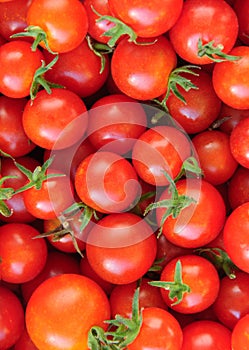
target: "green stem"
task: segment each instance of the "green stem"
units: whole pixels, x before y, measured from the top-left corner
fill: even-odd
[[[215,62],[231,61],[235,61],[240,59],[242,57],[238,56],[230,55],[223,52],[224,46],[221,44],[216,45],[218,46],[214,46],[214,41],[211,41],[205,44],[203,42],[199,37],[198,44],[198,56],[201,57],[206,56]]]

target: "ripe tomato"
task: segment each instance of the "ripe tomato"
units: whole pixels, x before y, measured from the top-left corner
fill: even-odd
[[[114,284],[124,284],[134,282],[143,276],[151,266],[156,256],[156,238],[150,226],[143,219],[136,215],[131,213],[118,213],[116,214],[110,214],[100,219],[88,234],[86,246],[86,255],[91,266],[100,277]]]
[[[38,26],[44,30],[47,36],[48,45],[51,51],[60,53],[72,50],[80,44],[86,36],[88,27],[88,18],[83,4],[78,0],[60,0],[52,3],[48,0],[33,0],[28,10],[26,19],[29,26]],[[40,46],[46,47],[43,40]]]
[[[195,148],[205,180],[214,185],[218,185],[227,182],[231,178],[235,171],[238,165],[238,163],[234,158],[231,152],[230,145],[230,139],[229,135],[217,130],[208,130],[197,134],[192,138],[192,142]]]
[[[233,130],[230,137],[230,146],[231,152],[233,156],[238,163],[246,168],[249,168],[249,151],[248,153],[249,145],[249,117],[247,117],[239,122]]]
[[[232,279],[227,276],[223,277],[220,282],[220,289],[217,297],[213,305],[213,309],[219,321],[227,327],[232,330],[238,321],[240,319],[244,316],[249,313],[249,306],[248,302],[249,290],[249,274],[242,271],[236,271],[236,278]]]
[[[178,175],[182,167],[183,162],[191,155],[191,144],[187,136],[181,130],[176,127],[170,126],[156,126],[149,129],[142,133],[135,143],[132,153],[132,162],[138,174],[142,180],[150,184],[159,186],[168,185],[168,180],[163,172],[166,171],[171,177],[173,180]]]
[[[249,78],[249,46],[238,46],[233,48],[230,52],[231,55],[239,56],[239,59],[235,61],[228,61],[217,63],[216,62],[213,71],[213,77],[212,75],[214,89],[219,98],[226,104],[236,109],[249,109],[249,94],[248,90]]]
[[[175,24],[179,17],[182,10],[183,0],[150,0],[146,2],[142,0],[136,1],[129,1],[121,2],[117,0],[109,0],[108,3],[110,10],[113,15],[121,20],[133,29],[138,36],[148,38],[155,37],[165,33]]]
[[[42,61],[44,61],[44,57],[41,51],[37,50],[34,52],[31,50],[30,43],[23,41],[18,40],[14,40],[0,46],[0,92],[6,96],[14,98],[20,98],[25,97],[30,95],[30,90],[34,75],[37,69],[42,66]]]
[[[231,331],[220,323],[208,320],[199,320],[201,321],[196,321],[189,324],[183,328],[183,345],[181,350],[214,350],[212,349],[221,350],[231,350]]]
[[[123,94],[112,94],[99,99],[91,106],[89,113],[89,121],[87,131],[89,140],[97,150],[103,150],[113,152],[120,154],[124,154],[131,150],[138,137],[146,130],[147,122],[147,118],[142,105],[135,100]]]
[[[249,43],[249,24],[248,20],[249,14],[249,1],[247,0],[242,1],[238,0],[235,0],[234,3],[233,7],[237,15],[239,24],[239,31],[238,36],[241,41],[245,44],[248,45]]]
[[[201,56],[198,52],[198,41],[200,40],[203,45],[213,42],[213,46],[216,48],[221,45],[222,47],[222,52],[227,53],[232,49],[236,41],[238,33],[238,20],[233,8],[223,0],[206,0],[205,3],[198,0],[187,0],[184,3],[180,17],[176,23],[169,32],[169,37],[177,54],[187,62],[195,64],[206,64],[214,61],[206,55]]]
[[[29,300],[26,310],[26,324],[28,333],[31,339],[39,350],[87,350],[87,333],[92,326],[101,326],[106,328],[102,321],[110,318],[110,308],[108,299],[103,290],[93,281],[85,276],[74,274],[63,274],[48,279],[38,286]]]
[[[249,257],[248,253],[249,247],[249,237],[248,233],[249,227],[249,202],[246,202],[235,209],[234,209],[227,219],[224,226],[224,245],[227,252],[229,256],[236,266],[245,272],[249,273]]]
[[[139,334],[136,338],[132,343],[128,345],[127,350],[146,350],[150,349],[165,350],[181,350],[182,342],[182,331],[180,326],[177,320],[167,311],[163,309],[155,307],[151,307],[143,309],[142,314],[143,319]]]
[[[22,122],[25,132],[34,143],[39,146],[46,149],[62,149],[70,146],[79,141],[84,134],[86,130],[88,118],[86,107],[84,103],[78,95],[69,90],[57,88],[53,88],[50,95],[45,90],[41,90],[38,92],[34,101],[28,101],[24,109]]]
[[[249,169],[241,166],[239,166],[233,175],[228,184],[228,197],[229,203],[232,209],[234,209],[240,205],[246,202],[249,202]]]
[[[129,161],[113,152],[97,151],[84,159],[78,167],[75,177],[75,188],[79,197],[85,204],[102,213],[116,213],[128,210],[132,206],[138,195],[139,187],[135,170]]]
[[[232,349],[235,350],[247,350],[249,347],[249,340],[248,336],[249,332],[249,314],[243,316],[236,324],[232,332],[232,337],[231,341]]]
[[[39,231],[30,225],[21,223],[8,223],[0,226],[0,253],[1,259],[0,272],[0,276],[2,280],[12,283],[23,283],[32,279],[39,274],[45,265],[47,257],[47,246],[44,239],[34,239],[35,236],[39,235]]]
[[[8,350],[12,346],[13,346],[21,335],[24,328],[24,310],[20,300],[18,298],[11,290],[6,287],[0,285],[0,336],[1,334],[0,341],[0,349],[4,350]]]
[[[186,284],[190,288],[189,292],[183,293],[182,299],[178,299],[179,303],[175,304],[178,298],[174,297],[172,300],[169,295],[169,290],[162,288],[160,289],[164,300],[169,307],[178,312],[187,314],[191,314],[205,310],[216,300],[219,290],[220,281],[219,278],[218,273],[213,264],[204,258],[193,254],[178,257],[171,260],[162,270],[160,280],[168,282],[174,282],[176,266],[177,262],[180,261],[182,269],[182,283]]]
[[[121,91],[132,98],[140,100],[149,100],[160,96],[166,92],[169,75],[176,65],[176,54],[172,47],[171,43],[163,36],[159,36],[154,43],[151,38],[152,44],[140,45],[130,42],[125,38],[119,42],[114,51],[111,62],[111,72],[114,82]]]
[[[200,247],[210,242],[218,236],[225,222],[226,212],[225,205],[222,196],[215,187],[206,181],[188,178],[180,180],[176,183],[176,187],[178,194],[187,196],[194,199],[196,202],[192,203],[181,211],[177,218],[173,218],[172,215],[167,217],[163,224],[162,228],[162,232],[169,241],[174,244],[186,248],[195,248]],[[168,208],[159,207],[156,211],[158,226],[162,225],[162,218]],[[171,195],[167,188],[161,195],[159,201],[171,198]],[[213,203],[216,204],[215,209]]]
[[[218,123],[219,127],[219,131],[220,130],[227,133],[227,134],[231,134],[231,133],[234,128],[239,122],[242,119],[249,117],[249,109],[242,110],[233,108],[223,103],[222,104],[220,112],[220,113],[215,123]]]
[[[27,332],[26,328],[25,327],[21,335],[15,344],[13,350],[38,350],[38,349],[34,344],[30,338]]]

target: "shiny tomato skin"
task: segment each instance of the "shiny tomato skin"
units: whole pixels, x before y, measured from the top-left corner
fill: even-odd
[[[61,0],[54,2],[47,0],[33,0],[27,12],[27,24],[29,25],[41,27],[46,33],[49,47],[52,51],[60,53],[69,51],[77,47],[83,40],[87,34],[88,22],[86,11],[83,4],[78,0]],[[41,46],[45,47],[44,42],[41,42]]]
[[[30,95],[30,90],[34,75],[36,71],[42,64],[42,60],[44,60],[44,56],[40,50],[32,51],[29,43],[24,41],[14,40],[15,41],[8,42],[0,47],[0,64],[1,68],[0,73],[0,92],[4,95],[13,98],[21,98],[26,97]]]
[[[24,320],[24,310],[22,305],[16,294],[6,287],[0,285],[0,327],[1,331],[0,332],[1,336],[0,341],[0,346],[1,350],[7,350],[16,343],[16,342],[21,335],[24,328],[25,321]]]
[[[186,160],[191,154],[191,145],[189,139],[181,130],[176,127],[161,125],[163,126],[156,126],[146,130],[136,141],[132,151],[132,162],[140,178],[144,181],[152,185],[163,186],[168,184],[168,180],[162,171],[166,171],[174,180],[180,171],[184,160]]]
[[[119,90],[131,97],[138,100],[149,100],[160,96],[166,92],[169,75],[176,66],[177,62],[176,54],[172,47],[171,43],[163,36],[157,37],[155,42],[151,39],[152,44],[140,45],[130,42],[126,39],[121,40],[116,47],[111,60],[111,71],[112,77]],[[140,65],[142,61],[144,65]],[[165,72],[162,75],[161,72]]]
[[[116,17],[120,19],[133,29],[138,36],[148,38],[155,37],[165,33],[175,24],[179,17],[182,10],[183,0],[152,0],[145,2],[143,0],[135,1],[125,1],[121,2],[117,0],[109,0],[108,2],[111,13]]]
[[[228,53],[233,47],[236,41],[238,33],[238,19],[233,9],[223,0],[206,0],[205,2],[198,0],[187,0],[184,3],[180,17],[176,23],[169,32],[169,37],[177,54],[183,59],[189,63],[194,64],[205,64],[212,63],[211,59],[205,55],[201,57],[198,56],[198,40],[201,39],[204,44],[214,40],[214,47],[221,44],[224,47],[222,51]]]
[[[139,184],[137,180],[137,175],[132,165],[123,157],[113,152],[101,151],[97,151],[84,159],[78,166],[75,177],[75,188],[78,196],[85,204],[102,213],[115,213],[127,211],[136,199],[139,191]]]
[[[140,217],[131,213],[117,213],[115,214],[110,214],[100,219],[90,232],[87,238],[86,249],[86,255],[91,266],[100,277],[114,284],[124,284],[134,282],[143,276],[151,266],[156,256],[156,248],[157,250],[156,238],[150,226]]]
[[[81,139],[86,131],[88,118],[87,111],[85,104],[79,96],[71,91],[66,89],[56,88],[51,88],[51,94],[48,94],[45,90],[41,90],[38,92],[34,101],[28,101],[24,109],[22,120],[24,131],[33,142],[40,147],[47,149],[62,149],[71,146]]]
[[[232,334],[231,344],[233,350],[247,350],[249,346],[249,340],[248,336],[249,332],[249,314],[248,314],[244,316],[238,321],[233,329]]]
[[[231,331],[227,328],[218,322],[211,321],[207,320],[196,321],[191,323],[183,328],[183,345],[181,350],[214,350],[212,349],[221,350],[231,350]]]
[[[3,281],[14,283],[23,283],[32,279],[39,274],[45,265],[47,257],[47,246],[44,238],[38,239],[33,238],[41,233],[29,224],[17,223],[8,223],[0,226],[0,247],[1,265],[0,276]]]
[[[236,46],[228,53],[231,55],[237,56],[240,58],[235,61],[226,61],[215,64],[212,77],[213,83],[214,88],[217,95],[221,100],[224,103],[236,109],[249,109],[249,94],[248,90],[249,78],[249,46]]]
[[[77,274],[66,274],[49,278],[37,287],[29,300],[26,310],[26,324],[28,333],[31,339],[39,350],[87,350],[87,333],[92,326],[101,326],[106,328],[103,321],[109,319],[110,315],[110,308],[108,299],[104,292],[95,282],[88,278]]]
[[[182,331],[180,326],[177,320],[167,311],[163,309],[155,307],[151,307],[143,309],[142,314],[143,320],[141,328],[139,333],[135,340],[126,348],[129,350],[155,350],[153,349],[162,350],[181,350],[182,340]]]
[[[192,142],[197,154],[203,174],[205,180],[214,185],[219,185],[228,181],[232,176],[237,169],[238,163],[233,156],[231,152],[230,145],[230,139],[229,135],[217,130],[208,130],[199,133],[192,138]]]
[[[234,209],[227,219],[224,226],[224,244],[226,251],[231,259],[238,268],[245,272],[249,273],[249,258],[248,254],[249,246],[249,238],[248,234],[249,226],[249,202],[246,202],[235,209]]]
[[[233,175],[228,184],[228,197],[229,203],[232,209],[234,209],[239,206],[246,202],[249,202],[249,169],[242,166],[239,166]]]
[[[193,254],[180,256],[171,260],[162,270],[160,280],[169,282],[174,280],[175,267],[178,260],[181,262],[182,270],[182,281],[190,287],[190,292],[183,293],[183,297],[179,304],[171,305],[178,299],[174,298],[172,301],[169,297],[169,291],[165,289],[161,288],[162,296],[168,306],[178,312],[186,314],[191,314],[203,311],[213,304],[217,297],[219,290],[220,282],[218,273],[213,264],[204,258]]]
[[[249,117],[247,117],[239,122],[233,130],[230,136],[230,146],[231,152],[236,161],[241,165],[246,168],[249,169],[249,151],[248,153],[249,145]]]
[[[181,247],[188,248],[197,248],[209,243],[218,236],[224,225],[226,217],[226,211],[224,201],[221,195],[215,187],[206,181],[205,180],[189,179],[180,179],[176,185],[177,190],[180,195],[184,194],[196,201],[183,209],[176,219],[170,216],[166,219],[162,227],[162,232],[170,242]],[[158,225],[160,226],[162,218],[165,212],[166,208],[158,208],[156,212]],[[167,188],[162,194],[159,201],[170,197]],[[215,208],[212,204],[216,204]]]

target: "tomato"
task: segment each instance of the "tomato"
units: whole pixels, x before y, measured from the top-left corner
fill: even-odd
[[[78,0],[60,0],[55,3],[51,3],[49,0],[33,0],[28,10],[26,19],[29,26],[38,26],[44,30],[46,34],[49,48],[53,51],[58,53],[67,52],[77,47],[84,39],[87,33],[88,25],[88,18],[83,4]],[[40,46],[46,47],[43,40]]]
[[[44,57],[41,51],[37,50],[34,52],[31,50],[30,43],[24,41],[16,40],[3,44],[0,48],[0,92],[6,96],[13,98],[20,98],[25,97],[30,95],[31,86],[36,70],[41,67]]]
[[[135,100],[123,94],[115,94],[113,95],[109,95],[99,99],[91,106],[89,113],[89,121],[87,131],[90,142],[92,143],[95,149],[114,152],[120,154],[124,154],[131,150],[138,137],[146,130],[147,122],[147,117],[142,105]]]
[[[164,300],[169,307],[178,312],[189,314],[197,313],[206,309],[216,300],[219,290],[220,283],[218,274],[211,262],[202,257],[191,254],[189,255],[179,256],[171,260],[164,268],[161,273],[160,281],[174,282],[176,266],[177,262],[180,261],[182,270],[181,274],[183,283],[189,286],[190,290],[182,295],[182,299],[174,297],[172,300],[169,294],[169,290],[162,288],[160,289]],[[178,301],[177,304],[174,302]]]
[[[11,0],[13,1],[0,3],[0,32],[3,37],[8,41],[10,41],[10,37],[14,34],[23,31],[27,26],[26,17],[27,13],[31,0]]]
[[[232,349],[235,350],[247,350],[249,346],[249,340],[248,336],[249,330],[249,315],[247,314],[240,319],[235,326],[232,332],[232,337],[231,341]]]
[[[25,328],[22,333],[21,335],[15,344],[13,350],[38,350],[38,349],[34,344],[30,338],[27,332],[26,328]]]
[[[111,292],[109,300],[110,300],[111,313],[113,319],[117,314],[127,318],[132,318],[132,303],[134,294],[137,287],[137,281],[127,284],[115,285]],[[151,280],[143,276],[140,284],[139,297],[139,305],[140,309],[151,307],[156,307],[161,308],[167,310],[167,306],[162,298],[159,288],[155,288],[147,283]]]
[[[112,152],[97,151],[84,159],[78,166],[75,177],[75,188],[78,196],[85,204],[102,213],[116,213],[129,210],[138,196],[139,186],[136,173],[132,165],[124,158]]]
[[[150,184],[159,186],[168,185],[168,180],[163,171],[166,171],[174,180],[182,168],[183,163],[191,154],[191,144],[186,134],[183,133],[181,129],[173,126],[167,126],[159,125],[151,128],[142,133],[135,143],[132,153],[132,162],[138,174],[142,180]]]
[[[46,149],[62,149],[70,146],[79,141],[84,134],[86,130],[88,118],[86,107],[84,103],[78,95],[69,90],[57,88],[53,88],[50,95],[44,89],[38,92],[34,101],[28,101],[24,109],[22,122],[24,130],[28,137],[37,145]]]
[[[228,197],[231,208],[234,209],[240,205],[246,202],[249,202],[249,169],[241,166],[239,166],[233,175],[228,184]]]
[[[132,98],[140,100],[149,100],[160,96],[166,92],[169,75],[176,65],[176,54],[172,47],[171,43],[163,36],[159,36],[154,43],[152,37],[151,44],[142,45],[138,45],[125,39],[121,40],[117,45],[114,51],[111,61],[111,72],[114,82],[121,91]]]
[[[29,300],[26,310],[26,324],[28,333],[31,339],[39,350],[57,350],[61,349],[70,350],[87,350],[87,334],[89,330],[93,325],[106,327],[102,322],[110,317],[110,308],[108,299],[104,292],[95,282],[88,278],[81,275],[73,274],[63,274],[48,279],[38,286]]]
[[[33,216],[37,218],[46,220],[53,219],[62,214],[62,212],[74,203],[73,189],[69,177],[64,174],[57,171],[58,170],[49,169],[47,174],[58,174],[63,176],[57,176],[47,179],[43,181],[40,189],[33,187],[26,189],[23,193],[24,202],[27,209]]]
[[[138,36],[148,38],[155,37],[165,33],[176,23],[181,13],[183,4],[183,0],[150,0],[146,2],[142,0],[136,1],[126,1],[122,3],[117,0],[109,0],[108,3],[112,14],[124,22],[133,29]]]
[[[80,274],[79,261],[73,256],[61,252],[55,251],[49,251],[47,257],[45,266],[39,274],[31,280],[21,284],[21,291],[23,299],[27,303],[30,298],[32,294],[39,285],[48,278],[63,274]]]
[[[230,52],[231,55],[239,56],[239,59],[235,61],[228,61],[217,63],[215,63],[212,80],[213,80],[213,85],[216,93],[223,103],[236,109],[249,109],[249,97],[248,86],[249,76],[248,72],[249,62],[249,46],[238,46],[233,48]]]
[[[219,321],[227,327],[232,330],[238,321],[240,319],[248,313],[249,313],[248,297],[249,287],[249,275],[242,271],[236,271],[236,278],[232,279],[227,276],[223,277],[220,282],[220,289],[217,297],[213,305],[213,309]]]
[[[162,218],[168,208],[159,207],[156,211],[158,225],[162,227],[162,232],[170,242],[178,246],[186,248],[194,248],[201,247],[216,238],[222,229],[226,218],[226,211],[224,202],[222,197],[216,188],[205,180],[190,179],[181,179],[175,184],[179,195],[184,195],[195,200],[193,203],[182,209],[178,217],[174,218],[170,214],[162,224]],[[166,188],[161,195],[159,202],[162,200],[168,199],[172,196]],[[215,209],[212,203],[216,204]]]
[[[20,300],[18,298],[11,290],[3,286],[0,286],[0,348],[3,350],[8,350],[11,346],[15,344],[18,339],[21,335],[24,328],[24,310]]]
[[[143,309],[142,314],[143,319],[139,334],[136,338],[132,343],[128,345],[127,350],[151,350],[155,349],[160,350],[181,350],[182,340],[182,331],[179,324],[175,318],[167,311],[163,309],[155,307],[151,307]]]
[[[0,226],[0,247],[1,265],[0,276],[2,280],[13,283],[23,283],[32,279],[39,274],[45,265],[47,257],[47,246],[44,239],[34,239],[35,236],[39,235],[39,231],[30,225],[21,223],[8,223]]]
[[[217,322],[206,320],[196,321],[191,323],[183,328],[183,345],[181,350],[214,350],[212,349],[221,350],[231,350],[231,331],[224,326]]]
[[[101,58],[97,56],[89,46],[85,38],[80,45],[76,48],[65,53],[60,54],[57,62],[53,65],[53,69],[47,71],[45,76],[48,81],[61,85],[83,98],[90,96],[97,92],[104,84],[108,76],[110,63],[109,62],[109,57],[105,54],[105,65],[103,71],[101,71]],[[45,50],[44,49],[44,54],[46,62],[50,62],[54,58],[52,54]]]
[[[88,234],[86,245],[86,255],[91,266],[100,277],[114,284],[124,284],[134,282],[143,276],[152,265],[156,255],[156,238],[150,226],[143,219],[136,215],[131,213],[118,213],[116,214],[110,214],[100,219]]]
[[[239,30],[238,37],[244,44],[248,45],[249,43],[249,25],[248,21],[249,13],[249,1],[247,0],[242,1],[238,0],[235,0],[234,3],[233,7],[237,15],[239,24]]]
[[[249,238],[248,234],[249,224],[249,202],[246,202],[235,209],[234,209],[227,219],[224,226],[224,245],[227,252],[229,256],[236,266],[243,271],[249,273],[249,257],[248,253],[249,245]]]
[[[212,41],[215,48],[222,46],[222,53],[228,53],[234,47],[238,33],[238,20],[233,8],[223,0],[208,0],[204,2],[197,0],[187,0],[184,3],[180,17],[174,26],[169,30],[169,38],[175,50],[180,57],[191,64],[207,64],[212,62],[212,59],[205,55],[198,54],[198,41],[200,40],[203,46]],[[217,57],[214,54],[213,57]]]
[[[227,133],[227,134],[231,134],[231,133],[234,128],[239,122],[242,119],[249,117],[249,109],[242,110],[233,108],[223,103],[222,104],[220,112],[220,113],[217,119],[214,124],[217,123],[220,130]]]
[[[214,185],[218,185],[224,183],[230,179],[234,173],[238,165],[231,152],[230,145],[230,136],[220,131],[214,130],[202,131],[204,132],[199,133],[192,138],[192,142],[195,148],[205,180]]]
[[[230,137],[230,144],[231,152],[236,161],[241,165],[247,168],[249,168],[249,156],[248,152],[249,146],[249,117],[247,117],[239,122],[233,130]]]

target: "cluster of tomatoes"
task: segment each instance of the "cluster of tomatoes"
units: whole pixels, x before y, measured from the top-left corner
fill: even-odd
[[[249,350],[249,333],[249,0],[125,0],[0,0],[0,304],[0,350],[215,350]]]

